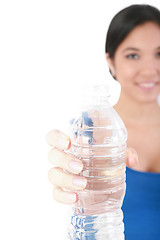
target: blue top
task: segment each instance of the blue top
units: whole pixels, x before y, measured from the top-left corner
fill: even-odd
[[[124,214],[125,234],[125,240],[160,240],[160,173],[153,173],[136,171],[127,167],[126,172],[126,181],[127,185],[126,192],[122,208]]]

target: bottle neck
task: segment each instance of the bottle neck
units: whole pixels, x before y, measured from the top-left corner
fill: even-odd
[[[97,96],[90,95],[86,96],[83,96],[81,103],[83,108],[97,108],[95,109],[99,108],[104,107],[102,108],[106,107],[105,108],[111,107],[110,103],[109,102],[107,96]]]

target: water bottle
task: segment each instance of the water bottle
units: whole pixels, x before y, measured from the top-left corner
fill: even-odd
[[[69,149],[69,153],[83,161],[84,167],[80,175],[84,176],[88,180],[88,184],[85,190],[77,191],[78,198],[78,202],[73,205],[72,208],[69,219],[67,239],[76,240],[124,240],[124,234],[123,213],[121,209],[125,193],[126,185],[125,181],[126,177],[125,173],[126,167],[126,151],[127,131],[121,119],[108,100],[109,94],[107,85],[97,85],[85,89],[87,90],[83,97],[82,105],[78,112],[78,115],[70,123],[70,129],[69,136],[71,139],[71,148]]]

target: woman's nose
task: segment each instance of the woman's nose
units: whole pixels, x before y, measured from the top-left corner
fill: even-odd
[[[141,74],[142,74],[146,76],[153,76],[157,74],[158,66],[160,69],[160,64],[157,63],[159,62],[155,61],[157,60],[151,57],[148,58],[146,58],[143,62],[142,66],[141,67]]]

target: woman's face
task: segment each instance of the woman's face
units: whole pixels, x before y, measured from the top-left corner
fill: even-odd
[[[151,102],[157,100],[157,97],[160,92],[160,27],[154,23],[150,22],[145,23],[145,24],[138,26],[134,29],[128,35],[119,46],[116,51],[113,59],[109,58],[109,56],[107,53],[107,60],[110,68],[112,72],[121,85],[122,93],[136,101],[141,102]]]

